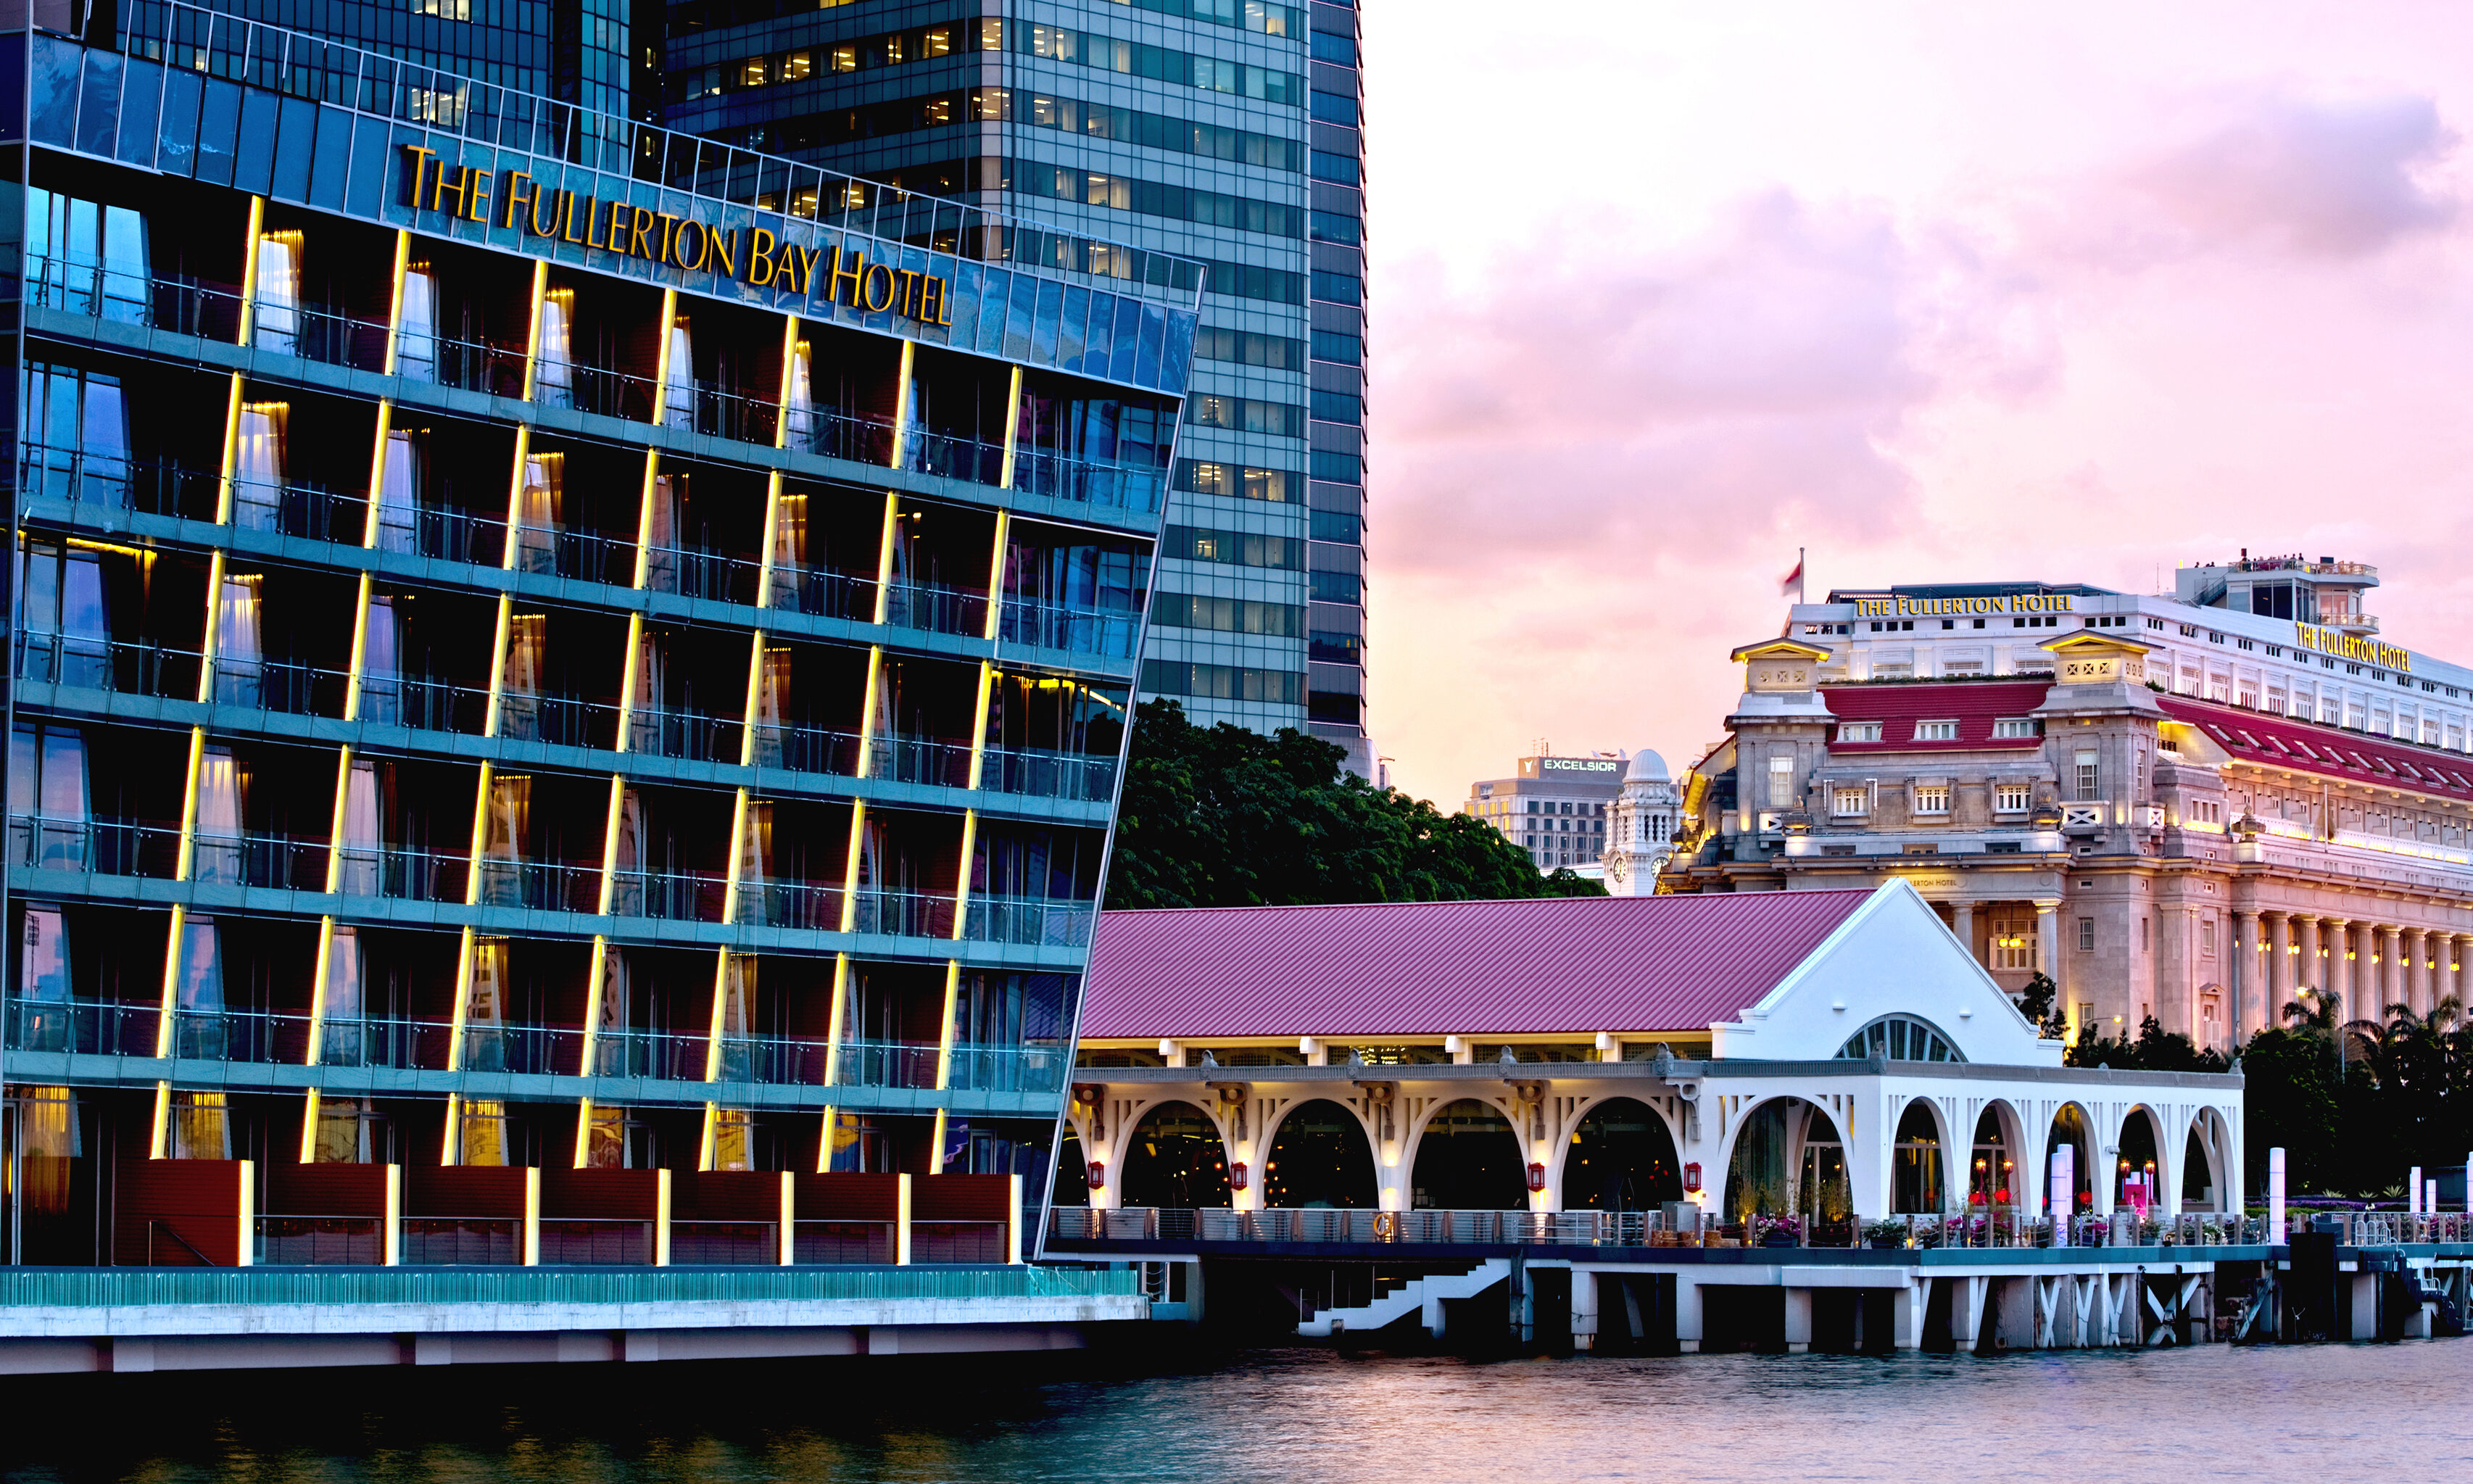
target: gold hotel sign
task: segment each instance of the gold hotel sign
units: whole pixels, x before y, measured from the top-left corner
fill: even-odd
[[[2072,594],[2001,594],[1970,597],[1924,598],[1901,596],[1885,599],[1857,599],[1854,604],[1857,618],[1914,617],[2002,614],[2058,613],[2074,611]]]
[[[2314,625],[2295,623],[2296,647],[2347,660],[2407,672],[2411,670],[2411,653],[2399,646]]]
[[[950,324],[949,288],[944,277],[868,259],[857,250],[804,248],[762,227],[721,229],[698,219],[544,187],[526,172],[508,168],[495,179],[479,167],[449,167],[430,149],[404,144],[414,208],[448,212],[462,220],[491,224],[493,182],[498,209],[494,226],[681,269],[812,298],[812,280],[823,268],[828,300],[940,325]]]

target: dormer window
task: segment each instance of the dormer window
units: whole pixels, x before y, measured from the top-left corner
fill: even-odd
[[[1918,741],[1957,741],[1958,722],[1954,719],[1940,720],[1922,720],[1914,723],[1913,740]]]
[[[1876,721],[1840,723],[1837,740],[1846,743],[1876,742],[1882,740],[1882,723]]]
[[[2032,738],[2039,735],[2039,725],[2033,718],[2005,718],[1994,721],[1993,735],[1996,739]]]

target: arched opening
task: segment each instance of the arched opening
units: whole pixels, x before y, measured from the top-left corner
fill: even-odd
[[[2158,1207],[2163,1203],[2157,1180],[2160,1167],[2158,1130],[2150,1111],[2142,1107],[2131,1110],[2124,1121],[2114,1174],[2116,1206]]]
[[[1380,1204],[1373,1159],[1362,1125],[1345,1107],[1327,1099],[1316,1099],[1298,1106],[1284,1118],[1264,1161],[1261,1176],[1264,1205],[1274,1208],[1372,1208]]]
[[[2064,1104],[2055,1114],[2049,1132],[2042,1170],[2048,1196],[2053,1170],[2063,1150],[2068,1150],[2073,1211],[2081,1212],[2092,1211],[2095,1173],[2090,1160],[2092,1145],[2085,1114],[2076,1104]]]
[[[1897,1126],[1892,1161],[1892,1207],[1896,1213],[1940,1213],[1945,1208],[1946,1191],[1942,1142],[1938,1126],[1928,1102],[1919,1098],[1909,1103]]]
[[[1086,1207],[1091,1204],[1085,1149],[1076,1132],[1068,1124],[1065,1131],[1051,1183],[1050,1203],[1055,1207]]]
[[[1654,1209],[1662,1203],[1683,1199],[1678,1156],[1666,1121],[1645,1104],[1630,1098],[1613,1098],[1593,1107],[1574,1129],[1565,1160],[1562,1183],[1562,1209],[1628,1211]]]
[[[1173,1209],[1231,1206],[1224,1149],[1216,1128],[1201,1110],[1185,1102],[1169,1102],[1150,1110],[1138,1123],[1124,1146],[1118,1179],[1121,1206]]]
[[[1788,1096],[1760,1104],[1744,1115],[1730,1156],[1720,1209],[1725,1222],[1743,1225],[1758,1216],[1794,1215],[1809,1229],[1814,1225],[1844,1221],[1853,1211],[1842,1142],[1833,1119],[1816,1105]]]
[[[1495,1108],[1471,1098],[1450,1104],[1432,1116],[1420,1139],[1411,1173],[1411,1204],[1414,1209],[1517,1209],[1527,1206],[1525,1177],[1520,1143],[1509,1121]]]
[[[1985,1109],[1980,1116],[1973,1137],[1972,1158],[1968,1173],[1969,1187],[1968,1204],[1971,1210],[2002,1213],[2015,1209],[2020,1193],[2020,1176],[1998,1103]]]
[[[2185,1211],[2219,1211],[2224,1209],[2221,1198],[2222,1190],[2217,1163],[2210,1147],[2214,1127],[2211,1115],[2203,1113],[2192,1124],[2185,1144],[2180,1185],[2180,1209]]]

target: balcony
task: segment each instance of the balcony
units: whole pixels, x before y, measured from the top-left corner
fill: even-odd
[[[1114,798],[1116,774],[1116,758],[1035,749],[989,748],[981,755],[980,788],[987,792],[1086,802],[1107,802]]]
[[[1133,658],[1140,638],[1141,615],[1139,611],[1109,610],[1072,604],[1028,599],[1007,594],[1003,601],[998,635],[1001,642],[1126,659]]]

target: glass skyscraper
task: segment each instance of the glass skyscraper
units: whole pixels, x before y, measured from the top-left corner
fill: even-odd
[[[74,24],[0,36],[10,141],[17,395],[6,921],[7,1257],[60,1264],[786,1264],[1003,1260],[1044,1195],[1196,328],[1201,265],[1114,238],[835,174],[272,24],[170,6],[82,41]]]
[[[1196,720],[1306,728],[1346,745],[1357,771],[1374,773],[1364,731],[1364,226],[1357,12],[1349,5],[1252,0],[971,0],[971,4],[797,4],[767,0],[686,0],[666,7],[656,99],[637,99],[637,111],[681,130],[807,160],[938,198],[1035,211],[1074,228],[1205,261],[1209,278],[1140,679],[1142,693],[1178,698]],[[1014,413],[1027,425],[1046,414],[1028,403]]]

